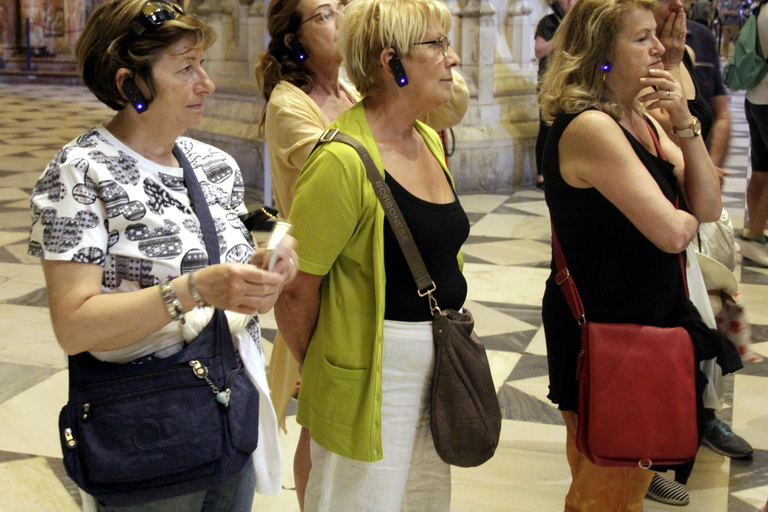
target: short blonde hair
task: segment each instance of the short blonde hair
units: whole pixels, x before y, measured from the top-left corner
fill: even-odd
[[[134,21],[142,10],[147,0],[110,0],[98,7],[88,20],[82,34],[77,43],[75,52],[79,70],[85,84],[99,100],[114,110],[122,110],[127,103],[116,86],[116,72],[121,68],[131,69],[147,83],[150,93],[148,102],[157,94],[151,68],[160,58],[163,51],[181,41],[188,39],[192,47],[207,49],[214,44],[216,37],[214,30],[202,20],[191,14],[180,15],[151,31],[146,31],[127,48],[123,48],[126,37],[131,34]]]
[[[602,68],[615,48],[618,36],[623,27],[624,15],[636,6],[653,11],[657,5],[656,0],[579,0],[566,16],[558,31],[558,43],[548,61],[547,70],[543,76],[538,97],[543,119],[550,124],[561,113],[576,113],[593,106],[619,120],[623,114],[621,108],[605,87]]]
[[[349,77],[359,92],[364,96],[377,86],[380,53],[387,48],[393,48],[400,57],[409,54],[415,43],[422,40],[430,28],[434,27],[446,34],[450,31],[452,21],[450,12],[445,4],[440,0],[355,0],[345,7],[339,23],[338,46]]]

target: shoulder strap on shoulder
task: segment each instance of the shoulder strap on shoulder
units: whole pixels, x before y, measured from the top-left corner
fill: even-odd
[[[361,159],[378,198],[390,223],[416,283],[420,297],[429,294],[435,289],[435,285],[431,278],[399,208],[392,195],[389,187],[385,182],[379,171],[365,147],[356,139],[335,129],[327,129],[320,138],[312,151],[313,152],[321,145],[331,142],[340,142],[353,147]]]

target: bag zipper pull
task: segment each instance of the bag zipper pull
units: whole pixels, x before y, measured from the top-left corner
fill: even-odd
[[[208,370],[203,364],[196,360],[194,360],[189,362],[189,364],[192,368],[194,373],[197,378],[207,380]]]
[[[74,437],[72,433],[72,429],[67,427],[64,431],[65,445],[66,443],[67,448],[72,449],[73,449],[77,446],[77,442]]]
[[[208,368],[197,360],[189,361],[189,364],[192,368],[194,373],[197,378],[205,380],[213,392],[216,396],[216,401],[222,409],[226,411],[229,407],[231,393],[230,388],[222,391],[208,378]]]
[[[216,400],[225,411],[229,409],[231,394],[231,389],[228,389],[218,392],[216,396]]]

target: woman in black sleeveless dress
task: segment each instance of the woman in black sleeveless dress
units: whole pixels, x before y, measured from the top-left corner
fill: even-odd
[[[716,220],[722,210],[718,178],[678,82],[665,70],[660,57],[665,51],[656,36],[651,0],[580,0],[560,27],[561,39],[543,81],[539,97],[543,115],[552,125],[543,160],[547,203],[571,273],[578,286],[584,306],[592,321],[668,326],[702,322],[685,295],[678,255],[696,234],[699,222]],[[573,479],[565,504],[565,511],[639,511],[653,473],[639,468],[597,467],[576,450],[578,388],[575,365],[580,347],[580,331],[553,276],[548,279],[543,302],[543,317],[549,362],[550,398],[561,409],[567,428],[567,453]],[[650,109],[664,108],[681,138],[681,148],[676,146],[638,104],[638,95],[646,86],[657,89],[639,98]],[[694,342],[697,352],[718,355],[724,348],[723,341],[702,328],[701,340]],[[652,133],[659,138],[666,161],[656,151]],[[685,208],[675,208],[676,196]]]

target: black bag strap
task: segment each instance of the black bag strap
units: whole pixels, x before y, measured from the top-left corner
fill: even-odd
[[[193,209],[198,219],[208,255],[209,265],[220,263],[220,253],[217,233],[210,209],[201,186],[188,159],[179,146],[175,143],[173,153],[184,172],[184,179]],[[234,368],[238,366],[231,335],[227,331],[226,335],[217,336],[221,343],[223,361],[226,368]],[[223,335],[222,329],[229,331],[228,323],[223,311],[215,309],[211,322],[217,322],[219,331]]]
[[[173,150],[173,154],[182,168],[184,173],[184,179],[193,209],[199,221],[205,244],[208,255],[209,264],[218,264],[220,261],[220,254],[217,234],[214,222],[207,202],[201,186],[189,161],[179,146],[175,144]]]
[[[432,294],[436,287],[427,270],[409,229],[397,204],[392,195],[389,187],[380,173],[365,147],[356,139],[335,129],[328,129],[320,138],[312,151],[316,149],[323,144],[335,141],[349,145],[355,150],[362,160],[368,177],[372,184],[377,197],[395,234],[417,287],[419,297],[427,296],[433,313],[441,313],[436,300]]]

